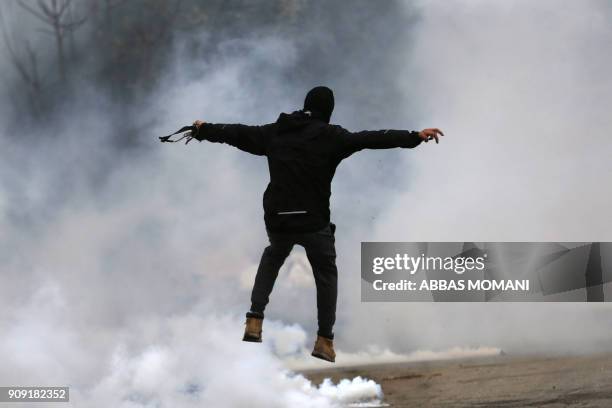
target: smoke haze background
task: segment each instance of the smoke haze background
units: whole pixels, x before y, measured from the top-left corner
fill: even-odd
[[[2,4],[2,23],[15,45],[29,42],[38,55],[45,86],[34,103],[11,61],[5,41],[2,61],[2,148],[0,152],[0,326],[1,384],[70,384],[76,406],[187,406],[208,404],[276,406],[328,406],[340,400],[285,370],[299,365],[315,337],[315,286],[303,250],[296,248],[280,273],[267,313],[264,346],[240,343],[243,319],[260,254],[266,244],[261,195],[268,181],[266,160],[217,144],[160,145],[156,138],[194,120],[259,124],[275,121],[278,114],[300,108],[307,89],[323,83],[335,90],[337,108],[331,120],[351,130],[439,126],[447,135],[438,146],[424,145],[414,150],[363,151],[340,165],[333,185],[332,216],[338,227],[339,300],[336,345],[348,361],[359,356],[408,358],[421,350],[504,350],[514,353],[610,351],[611,319],[607,304],[360,304],[359,246],[361,241],[610,241],[612,196],[609,188],[612,85],[608,77],[612,61],[606,50],[612,42],[611,7],[607,2],[435,2],[335,3],[288,1],[230,5],[177,2],[177,11],[156,1],[117,3],[111,27],[91,2],[75,3],[74,14],[90,16],[73,36],[68,80],[60,80],[51,39],[39,33],[40,23],[12,1]],[[154,33],[164,24],[151,49],[137,43],[129,29],[142,25]],[[361,393],[379,399],[375,384],[357,382],[346,401]],[[108,27],[125,34],[120,52],[105,43]]]

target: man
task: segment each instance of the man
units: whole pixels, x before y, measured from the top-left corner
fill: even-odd
[[[331,184],[336,168],[342,160],[363,149],[413,148],[434,138],[437,144],[442,131],[433,127],[419,132],[396,130],[365,131],[352,133],[339,126],[329,124],[334,105],[334,94],[329,88],[320,86],[310,90],[306,96],[303,109],[289,114],[281,113],[276,122],[262,126],[247,126],[239,124],[213,124],[196,121],[197,132],[193,135],[196,139],[229,144],[250,153],[267,157],[270,175],[270,180],[263,198],[265,224],[270,244],[263,252],[252,291],[250,311],[246,315],[246,325],[243,341],[261,342],[264,311],[280,268],[295,244],[303,246],[313,270],[317,290],[318,332],[312,356],[332,362],[336,361],[333,345],[333,327],[335,320],[337,293],[337,277],[335,243],[335,225],[330,222],[329,202],[331,193]]]

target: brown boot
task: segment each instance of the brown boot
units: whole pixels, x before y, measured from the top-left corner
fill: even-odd
[[[333,346],[333,340],[322,336],[318,336],[312,353],[310,354],[314,357],[322,359],[331,362],[335,362],[335,352]]]
[[[246,322],[245,333],[244,331],[243,341],[252,342],[262,342],[262,330],[263,318],[247,317]]]

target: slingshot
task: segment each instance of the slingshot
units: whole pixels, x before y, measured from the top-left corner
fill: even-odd
[[[181,128],[175,132],[169,135],[159,137],[161,143],[168,142],[172,142],[170,143],[178,142],[186,138],[185,144],[188,144],[191,140],[195,138],[194,134],[197,134],[198,129],[194,124],[189,126],[185,126]],[[171,137],[173,136],[182,133],[181,137],[172,141]]]

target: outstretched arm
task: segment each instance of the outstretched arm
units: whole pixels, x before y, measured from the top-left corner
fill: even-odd
[[[434,139],[439,143],[439,136],[443,136],[443,132],[436,128],[428,128],[421,131],[392,130],[364,131],[352,133],[340,128],[340,148],[344,157],[347,157],[352,154],[363,149],[384,149],[400,147],[405,148],[413,148],[419,145],[423,141],[427,142]]]
[[[269,127],[274,125],[273,124],[261,126],[250,126],[239,124],[216,124],[208,123],[197,120],[193,123],[197,128],[197,132],[193,137],[200,141],[205,140],[217,143],[225,143],[234,146],[243,151],[257,155],[265,155],[267,144]]]

